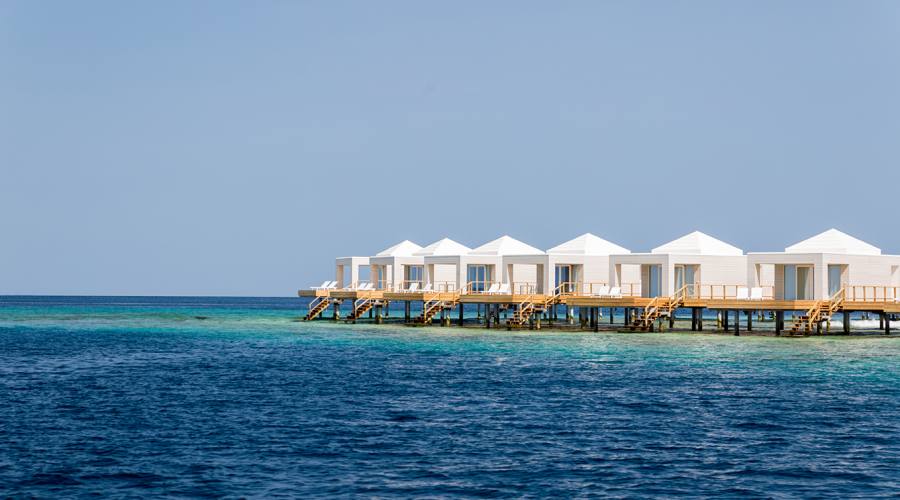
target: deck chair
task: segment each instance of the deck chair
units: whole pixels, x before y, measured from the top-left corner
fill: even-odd
[[[621,287],[613,287],[609,289],[608,297],[613,298],[622,298],[622,294]]]
[[[596,289],[592,295],[594,296],[603,297],[609,296],[610,292],[610,288],[609,286],[603,285]]]
[[[319,286],[315,286],[309,287],[313,290],[323,290],[328,289],[328,287],[331,283],[331,281],[325,281]]]
[[[434,291],[432,283],[427,283],[421,288],[420,292],[424,292],[429,293]]]
[[[498,290],[500,286],[500,284],[499,283],[495,283],[491,285],[491,286],[488,290],[484,291],[484,293],[489,294],[495,294]]]
[[[505,284],[500,285],[495,294],[502,295],[507,295],[511,293],[510,290],[510,285],[507,283],[503,283]]]
[[[750,291],[750,300],[763,300],[763,289],[760,287],[753,287]]]
[[[735,301],[736,300],[750,300],[749,293],[749,289],[746,287],[738,287],[736,293]]]
[[[419,283],[417,282],[412,282],[405,291],[408,293],[413,293],[419,290]]]

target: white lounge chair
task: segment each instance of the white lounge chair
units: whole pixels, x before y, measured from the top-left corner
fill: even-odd
[[[622,298],[622,294],[621,287],[611,287],[609,291],[608,296],[610,298]]]
[[[424,292],[429,293],[434,291],[432,283],[428,283],[424,285],[420,291],[420,292]]]
[[[749,289],[746,287],[738,287],[736,293],[735,301],[736,300],[749,300],[750,298],[749,293]]]
[[[753,287],[750,291],[750,300],[763,300],[763,289],[760,287]]]
[[[487,290],[483,292],[487,294],[492,294],[496,293],[500,286],[500,284],[499,283],[495,283],[491,285],[491,287]]]
[[[510,290],[510,285],[507,283],[505,283],[500,285],[498,289],[496,290],[495,294],[502,295],[508,295],[511,293]]]
[[[610,287],[605,285],[604,285],[594,290],[594,291],[592,295],[595,296],[601,297],[605,297],[609,296],[610,292]]]
[[[323,290],[328,289],[328,286],[333,282],[329,281],[324,281],[321,285],[316,287],[317,286],[309,287],[313,290]]]
[[[405,291],[409,293],[413,293],[418,291],[419,287],[419,283],[418,282],[414,282],[410,284],[409,284],[408,288]]]

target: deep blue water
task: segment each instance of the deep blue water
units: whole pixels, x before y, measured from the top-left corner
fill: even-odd
[[[302,311],[298,299],[130,298],[5,298],[0,305],[0,496],[110,496],[489,496],[648,496],[872,497],[897,495],[900,482],[900,338],[807,338],[735,337],[723,335],[518,332],[294,322]]]

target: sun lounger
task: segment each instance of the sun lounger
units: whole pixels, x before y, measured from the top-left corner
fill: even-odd
[[[736,300],[748,300],[750,299],[749,294],[749,289],[746,287],[738,287],[736,293],[735,301]]]
[[[621,287],[611,287],[609,291],[608,297],[613,298],[622,298],[622,294]]]
[[[484,293],[489,294],[495,294],[498,290],[500,286],[500,284],[499,283],[495,283],[491,285],[491,286],[488,290],[484,291]]]
[[[335,282],[329,281],[324,281],[320,286],[316,287],[309,287],[313,290],[325,290],[329,289],[331,284]]]
[[[503,283],[505,284],[500,285],[496,291],[495,294],[500,295],[507,295],[511,293],[510,290],[510,285],[507,283]]]
[[[419,287],[419,283],[417,282],[412,282],[414,283],[410,283],[408,287],[405,291],[405,292],[409,293],[413,293],[418,291]]]
[[[610,292],[610,287],[605,285],[604,285],[595,289],[591,295],[601,297],[605,297],[609,296]]]
[[[753,287],[750,291],[750,300],[763,300],[763,289],[760,287]]]
[[[423,292],[429,293],[434,291],[432,283],[428,283],[424,285],[420,291]]]

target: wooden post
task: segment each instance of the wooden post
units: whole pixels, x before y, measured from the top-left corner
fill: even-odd
[[[703,329],[703,313],[704,309],[702,308],[698,308],[697,311],[697,331],[702,331]]]
[[[754,311],[746,311],[745,313],[747,316],[747,331],[751,333],[753,326],[753,318],[752,318]]]
[[[491,328],[492,316],[491,305],[489,304],[485,304],[485,327],[489,329]]]
[[[843,314],[843,333],[847,335],[851,334],[850,325],[850,312],[844,309]]]
[[[729,312],[728,310],[724,310],[720,313],[722,314],[723,321],[722,319],[723,328],[726,332],[730,329],[729,324]]]
[[[696,331],[697,329],[697,308],[691,308],[691,331]]]
[[[459,316],[458,320],[459,322],[459,326],[463,326],[464,324],[464,304],[459,302],[458,307],[458,312]]]
[[[376,324],[381,324],[383,323],[383,319],[382,306],[377,306],[373,309],[376,309],[375,320]]]
[[[599,331],[600,309],[598,306],[596,309],[595,307],[595,315],[594,328],[594,332],[598,332]]]
[[[334,300],[332,304],[333,310],[333,315],[332,319],[335,321],[339,321],[340,319],[340,314],[341,300]]]
[[[404,319],[407,324],[410,320],[411,312],[411,305],[410,301],[404,301]]]
[[[890,335],[891,331],[891,317],[890,315],[886,313],[881,313],[883,314],[884,322],[884,329],[885,335]]]
[[[780,310],[775,312],[775,329],[776,335],[781,335],[784,327],[784,310]]]
[[[740,310],[735,310],[734,332],[735,337],[736,336],[740,336],[740,320],[739,316],[740,314]],[[726,313],[726,319],[727,317],[727,311]]]
[[[610,312],[609,317],[609,322],[611,325],[614,324],[614,318],[615,308],[611,307],[609,308]]]

